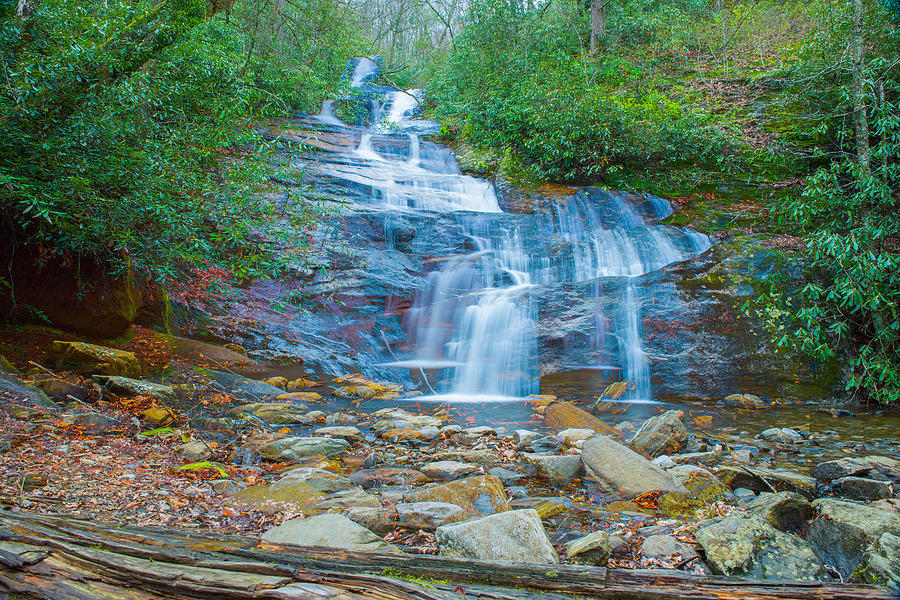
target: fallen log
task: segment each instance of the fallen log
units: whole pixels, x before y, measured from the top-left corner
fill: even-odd
[[[535,565],[467,560],[437,556],[382,554],[316,547],[295,547],[263,543],[256,538],[150,528],[120,527],[65,517],[0,511],[0,593],[52,600],[183,600],[227,599],[392,600],[559,599],[560,595],[613,600],[779,600],[892,600],[888,589],[872,586],[810,582],[767,582],[715,577],[704,578],[669,570],[633,570],[565,565]]]

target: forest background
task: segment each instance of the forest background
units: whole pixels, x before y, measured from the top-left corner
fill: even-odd
[[[161,284],[211,271],[234,281],[278,276],[284,259],[254,233],[273,218],[270,188],[277,145],[258,136],[259,124],[318,109],[323,99],[347,95],[341,79],[351,56],[381,55],[387,84],[428,89],[428,111],[444,124],[442,138],[466,155],[471,168],[527,186],[546,182],[588,184],[687,198],[737,180],[758,191],[780,232],[798,239],[791,260],[801,268],[769,281],[750,311],[762,315],[779,345],[845,364],[847,392],[865,401],[900,402],[900,7],[895,0],[237,0],[0,0],[0,233],[4,256],[21,254],[80,265],[86,260],[113,274]],[[33,309],[16,303],[14,281],[0,273],[0,285],[13,300],[8,319],[41,318]],[[314,227],[327,212],[311,198],[292,216],[301,227]]]

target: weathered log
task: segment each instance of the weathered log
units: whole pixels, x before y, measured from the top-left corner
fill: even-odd
[[[504,600],[560,598],[559,594],[618,600],[746,600],[814,599],[845,600],[891,600],[888,589],[873,586],[841,585],[813,582],[764,582],[730,578],[705,578],[668,570],[631,570],[565,565],[535,565],[465,560],[437,556],[381,554],[316,547],[293,547],[262,543],[256,538],[159,529],[118,527],[71,518],[0,511],[0,592],[56,600],[246,599],[251,598],[328,600],[436,600],[488,598]]]

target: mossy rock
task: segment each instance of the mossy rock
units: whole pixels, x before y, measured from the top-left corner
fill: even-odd
[[[135,354],[131,352],[116,349],[82,342],[62,341],[54,341],[51,354],[59,366],[67,365],[72,366],[83,372],[97,373],[107,375],[139,378],[141,374],[140,364]]]

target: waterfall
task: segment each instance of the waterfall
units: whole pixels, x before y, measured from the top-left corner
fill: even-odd
[[[323,102],[320,114],[314,118],[326,125],[331,125],[339,127],[347,127],[347,124],[336,117],[333,112],[334,100],[325,100]]]
[[[402,315],[408,338],[405,356],[383,365],[427,374],[428,386],[442,397],[454,399],[520,398],[538,392],[540,369],[538,307],[544,290],[571,287],[588,290],[576,302],[590,302],[594,318],[583,333],[593,363],[571,366],[612,372],[629,382],[629,401],[652,400],[651,369],[644,343],[642,320],[645,275],[703,252],[711,246],[707,236],[687,229],[657,224],[673,212],[669,202],[655,196],[588,188],[551,202],[550,209],[520,216],[502,212],[493,184],[461,173],[454,155],[448,148],[419,139],[421,132],[435,129],[428,121],[416,121],[410,117],[420,101],[417,90],[387,92],[384,102],[369,99],[371,114],[385,115],[385,122],[362,130],[345,125],[335,144],[360,136],[355,148],[298,164],[310,178],[354,191],[355,208],[384,211],[385,239],[394,240],[393,228],[410,212],[423,219],[448,219],[447,232],[455,241],[456,254],[431,256],[411,307]],[[354,68],[350,86],[358,87],[378,71],[371,59],[360,59]],[[317,121],[330,125],[340,124],[327,101]]]

